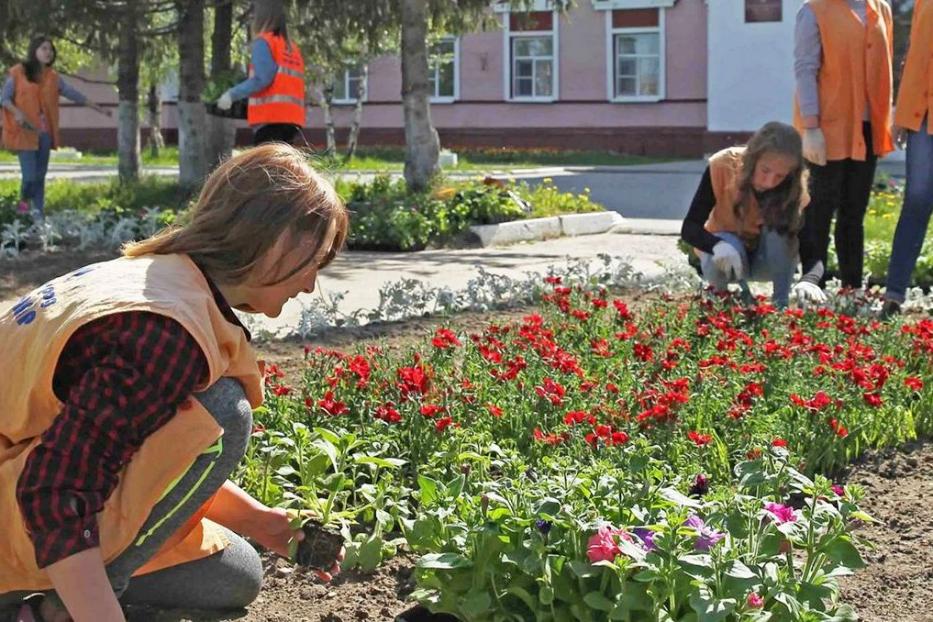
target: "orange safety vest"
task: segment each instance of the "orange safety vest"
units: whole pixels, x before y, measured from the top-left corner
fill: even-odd
[[[60,145],[59,128],[59,76],[52,68],[45,68],[41,73],[38,83],[33,83],[27,78],[24,66],[19,63],[10,70],[14,91],[13,102],[15,106],[22,110],[29,122],[35,130],[28,130],[16,123],[14,115],[7,109],[3,108],[3,146],[7,149],[15,151],[37,150],[39,146],[40,113],[44,113],[48,126],[53,149]]]
[[[710,178],[716,202],[703,228],[712,233],[727,232],[735,234],[745,241],[754,241],[759,235],[764,221],[760,213],[758,202],[753,193],[746,197],[747,203],[741,221],[736,217],[734,207],[739,197],[739,187],[743,171],[743,158],[747,147],[742,146],[725,149],[713,155],[709,161]],[[802,211],[810,203],[810,197],[805,187],[800,202]]]
[[[277,72],[272,82],[263,90],[250,96],[247,116],[248,124],[252,126],[267,124],[292,124],[303,128],[306,123],[304,63],[298,45],[268,31],[257,35],[267,43],[277,67]],[[252,64],[249,75],[253,74]]]
[[[925,116],[927,120],[927,132],[933,135],[933,3],[929,0],[916,0],[913,12],[909,47],[898,92],[895,119],[896,125],[918,132]]]
[[[893,32],[893,24],[890,7],[882,0],[866,0],[866,21],[864,25],[845,0],[808,0],[819,27],[823,57],[818,76],[818,85],[820,104],[820,126],[825,136],[828,161],[851,159],[862,161],[866,160],[866,148],[862,128],[866,95],[868,100],[874,154],[880,157],[894,150],[891,132]],[[802,132],[803,126],[798,103],[795,97],[794,108],[794,124]]]
[[[150,311],[174,318],[196,339],[209,365],[209,376],[196,391],[200,391],[226,376],[239,380],[253,408],[262,402],[261,369],[242,329],[226,320],[216,304],[207,281],[192,260],[185,255],[156,255],[136,258],[121,258],[92,265],[53,280],[0,312],[0,340],[5,350],[0,362],[0,414],[0,587],[0,592],[51,589],[48,574],[38,568],[33,547],[16,498],[16,486],[30,452],[61,411],[62,403],[53,391],[53,376],[60,354],[77,328],[109,314],[131,311]],[[103,559],[109,563],[139,537],[142,525],[161,496],[222,433],[221,427],[196,399],[185,400],[174,417],[147,438],[119,475],[119,482],[97,516]],[[201,517],[207,508],[203,508],[136,575],[205,557],[224,548],[228,544],[217,525]]]

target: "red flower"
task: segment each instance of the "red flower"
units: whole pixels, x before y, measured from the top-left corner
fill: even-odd
[[[863,399],[867,405],[874,407],[880,407],[882,404],[882,400],[881,396],[877,393],[863,393]]]
[[[371,372],[371,367],[368,360],[363,355],[357,355],[350,360],[348,364],[349,370],[359,378],[357,385],[358,388],[364,388],[369,380]]]
[[[491,403],[486,403],[486,407],[490,415],[497,417],[501,417],[503,413],[503,409]]]
[[[590,312],[584,310],[578,309],[573,309],[570,314],[575,318],[581,321],[587,321],[591,316]]]
[[[573,425],[582,423],[587,420],[588,416],[585,411],[570,411],[565,414],[563,421],[567,425]]]
[[[636,358],[644,362],[650,362],[653,358],[654,354],[652,348],[648,345],[639,343],[635,343],[633,347],[633,353]]]
[[[693,441],[696,446],[700,447],[704,446],[708,444],[712,441],[712,436],[709,434],[701,433],[694,430],[690,430],[687,435],[690,440]]]
[[[407,399],[410,393],[426,394],[430,386],[430,380],[426,369],[420,365],[416,365],[411,367],[402,367],[397,370],[397,385],[401,392],[403,398]]]
[[[563,403],[564,397],[566,391],[563,386],[549,378],[545,378],[542,384],[534,388],[538,396],[549,400],[551,404],[557,406]]]
[[[333,391],[327,391],[324,396],[324,398],[318,401],[318,406],[321,408],[331,416],[338,416],[349,411],[345,403],[335,400]]]
[[[912,376],[905,378],[904,383],[906,387],[914,391],[920,392],[923,388],[924,384],[921,378],[915,376]]]
[[[778,437],[774,439],[773,439],[771,443],[772,447],[782,447],[786,448],[788,446],[788,442],[785,439]]]
[[[391,424],[396,424],[401,422],[402,418],[400,414],[393,403],[387,401],[387,403],[376,408],[376,411],[374,415],[375,418]]]
[[[459,347],[461,343],[456,336],[454,332],[446,328],[438,328],[434,337],[432,340],[432,345],[438,349],[445,349]]]
[[[275,396],[279,396],[279,397],[288,395],[292,392],[292,388],[284,385],[275,385],[273,388],[273,392]]]
[[[444,407],[438,405],[432,404],[423,404],[420,408],[421,415],[427,418],[432,418],[436,415],[440,413],[444,412]]]
[[[611,357],[611,352],[609,342],[605,339],[594,340],[591,347],[593,352],[598,356],[603,357]]]
[[[558,276],[553,276],[553,275],[544,278],[545,283],[552,285],[560,285],[562,281],[562,277]]]
[[[535,427],[533,431],[533,437],[536,441],[551,445],[559,445],[569,438],[569,434],[565,432],[562,434],[551,433],[545,434],[539,427]]]
[[[454,423],[451,417],[447,416],[439,419],[435,422],[435,430],[440,433],[452,425],[455,427],[459,427],[459,425]]]
[[[613,304],[617,311],[617,315],[620,320],[627,320],[631,318],[631,314],[628,308],[626,303],[621,300],[617,299],[613,300]]]

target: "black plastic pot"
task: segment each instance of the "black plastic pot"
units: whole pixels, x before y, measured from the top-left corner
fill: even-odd
[[[205,103],[207,113],[215,116],[236,119],[247,119],[247,113],[248,103],[246,99],[233,101],[230,110],[222,110],[218,108],[216,102]]]
[[[394,622],[460,622],[459,619],[448,614],[433,614],[426,608],[420,605],[415,606],[396,617]]]

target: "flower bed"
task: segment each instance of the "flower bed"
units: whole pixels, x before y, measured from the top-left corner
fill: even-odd
[[[826,476],[870,447],[892,445],[931,431],[928,353],[933,346],[933,324],[925,320],[902,328],[830,312],[781,314],[763,303],[750,310],[705,302],[659,303],[636,315],[605,292],[570,289],[553,280],[544,315],[462,336],[440,328],[429,342],[411,353],[385,352],[375,347],[353,355],[309,348],[303,382],[289,386],[273,366],[267,379],[269,402],[256,413],[257,430],[239,481],[262,500],[307,510],[326,521],[349,521],[347,565],[371,569],[402,546],[420,554],[417,598],[433,610],[451,613],[463,620],[730,620],[855,619],[851,608],[837,600],[837,579],[862,565],[851,524],[871,519],[856,507],[862,491],[855,485],[837,487]]]

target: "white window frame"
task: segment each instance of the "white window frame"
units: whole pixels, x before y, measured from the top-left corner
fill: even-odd
[[[666,61],[665,10],[658,7],[658,27],[618,28],[613,27],[613,15],[611,10],[605,12],[606,40],[606,76],[607,98],[610,102],[621,103],[654,103],[664,100],[666,96]],[[615,46],[615,37],[619,34],[659,34],[659,82],[657,95],[623,96],[617,96],[615,91],[616,85],[616,66],[617,56]]]
[[[453,84],[454,90],[452,96],[445,96],[437,95],[437,86],[439,82],[439,68],[437,64],[433,65],[435,84],[434,92],[431,93],[430,99],[431,103],[447,104],[456,102],[460,97],[460,37],[450,36],[440,37],[439,41],[453,41],[454,45],[453,57],[454,69]],[[429,73],[432,68],[431,58],[429,56]]]
[[[340,105],[347,104],[357,104],[358,99],[354,97],[338,98],[335,97],[332,101],[332,104]],[[342,78],[344,86],[344,92],[349,95],[350,91],[350,69],[346,68],[343,72]],[[367,88],[363,100],[365,103],[368,99],[368,73],[365,79]],[[363,67],[361,63],[359,67]]]
[[[674,6],[677,0],[592,0],[593,9],[599,11],[604,10],[627,9],[660,8],[670,8]]]
[[[555,10],[552,12],[552,29],[548,31],[516,31],[514,35],[510,27],[510,12],[504,12],[503,37],[503,93],[505,101],[521,103],[552,103],[559,100],[560,86],[560,69],[559,22],[559,12]],[[512,39],[524,37],[530,38],[552,36],[552,69],[553,75],[551,96],[522,96],[516,97],[512,95],[512,70],[513,66],[512,55]]]

